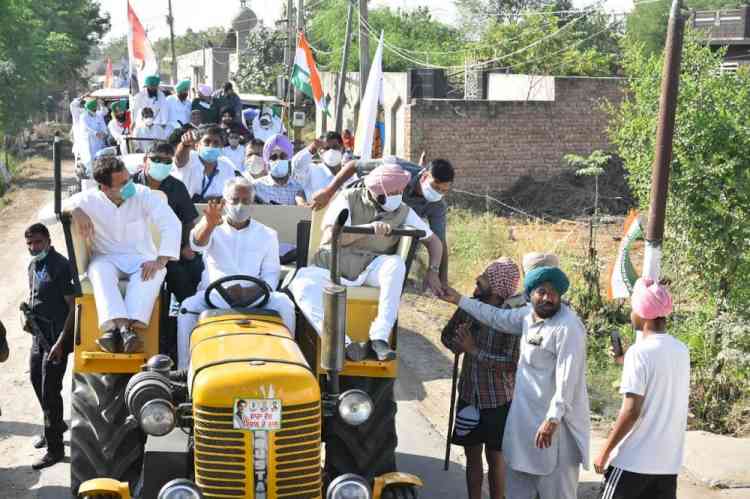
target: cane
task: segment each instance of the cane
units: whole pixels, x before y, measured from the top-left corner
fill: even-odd
[[[452,380],[451,398],[449,415],[448,430],[446,440],[446,448],[444,466],[445,471],[449,471],[450,456],[451,442],[454,420],[454,416],[456,399],[460,353],[454,354],[454,360]]]

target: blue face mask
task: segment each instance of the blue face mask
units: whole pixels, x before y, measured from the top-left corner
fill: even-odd
[[[149,166],[148,175],[153,179],[158,182],[160,182],[167,178],[170,174],[172,169],[172,163],[163,163],[154,161],[150,161]]]
[[[125,201],[132,197],[136,194],[136,189],[135,185],[131,179],[120,189],[120,194],[124,202]]]
[[[203,161],[211,163],[216,163],[219,157],[222,153],[222,148],[202,146],[199,151],[199,156]]]
[[[49,251],[50,250],[46,249],[35,253],[31,253],[31,261],[34,262],[38,262],[44,260],[47,256]]]

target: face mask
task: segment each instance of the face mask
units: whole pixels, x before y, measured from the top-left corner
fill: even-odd
[[[386,196],[385,202],[381,205],[382,209],[388,212],[392,212],[398,209],[401,204],[402,200],[402,194],[397,194],[399,195],[394,195]]]
[[[218,159],[222,152],[222,150],[216,147],[202,146],[199,152],[199,157],[204,161],[211,163],[216,163]]]
[[[238,147],[240,142],[239,139],[229,139],[229,143],[232,148],[236,148]]]
[[[261,175],[265,170],[265,164],[261,156],[255,155],[251,155],[245,163],[247,168],[251,175],[256,176]]]
[[[260,116],[259,122],[260,126],[264,128],[269,128],[271,124],[271,120],[272,121],[270,117],[266,115],[265,115],[261,117]]]
[[[154,118],[144,118],[144,123],[147,127],[151,127],[154,123]]]
[[[421,185],[423,197],[429,202],[438,202],[443,198],[443,194],[434,189],[430,181],[428,180],[422,182]]]
[[[289,173],[289,160],[278,160],[271,162],[270,170],[271,176],[277,178],[281,178],[286,177]]]
[[[182,93],[180,93],[178,94],[178,98],[182,101],[183,101],[188,97],[188,93],[186,92]]]
[[[321,156],[323,161],[326,166],[331,167],[336,167],[340,165],[342,161],[343,157],[341,151],[333,149],[328,149]]]
[[[31,257],[31,262],[38,262],[43,260],[47,257],[49,249],[46,249],[35,253],[31,252],[30,251]]]
[[[136,189],[135,185],[132,180],[129,180],[124,186],[120,188],[120,194],[124,202],[125,201],[132,197],[136,194]]]
[[[251,205],[237,204],[227,204],[225,207],[225,211],[227,216],[232,222],[237,223],[243,223],[249,219],[251,215],[252,207]]]
[[[148,175],[152,178],[158,182],[162,181],[170,175],[172,168],[172,163],[163,163],[152,161],[150,161],[149,166],[149,171]]]

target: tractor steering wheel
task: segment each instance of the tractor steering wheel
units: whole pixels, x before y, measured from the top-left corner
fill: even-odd
[[[254,308],[261,308],[265,306],[269,300],[272,291],[266,282],[260,279],[246,275],[234,275],[224,277],[213,282],[206,288],[204,297],[205,301],[211,309],[215,309],[219,308],[211,300],[212,291],[216,290],[218,293],[231,308],[247,308],[257,302],[258,298],[254,298],[248,302],[235,301],[230,295],[224,285],[229,282],[244,281],[249,282],[260,288],[262,295],[261,301],[256,304]]]

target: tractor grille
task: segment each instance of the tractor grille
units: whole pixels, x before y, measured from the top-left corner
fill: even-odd
[[[209,407],[196,405],[194,416],[195,442],[195,469],[196,481],[206,498],[235,498],[256,499],[253,452],[253,436],[251,432],[232,429],[232,408]],[[320,403],[314,403],[283,407],[281,430],[268,433],[268,445],[266,485],[268,496],[286,499],[319,499],[321,495],[320,420]]]

